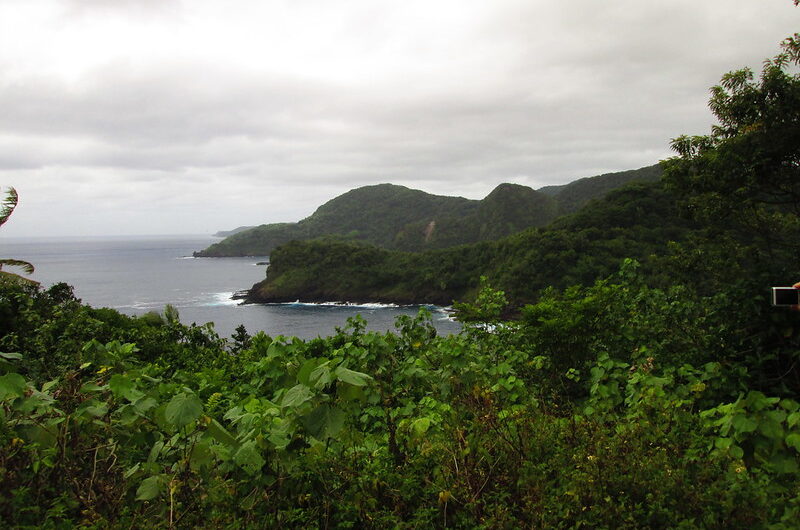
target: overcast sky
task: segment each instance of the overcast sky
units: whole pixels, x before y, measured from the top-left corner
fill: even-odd
[[[725,72],[748,65],[758,70],[763,59],[777,54],[780,40],[799,29],[800,9],[787,0],[226,0],[0,0],[0,186],[16,186],[22,201],[0,236],[196,234],[267,222],[298,221],[326,201],[356,186],[392,182],[438,194],[482,198],[501,182],[514,182],[537,188],[602,173],[642,167],[669,156],[669,140],[682,134],[707,134],[713,119],[707,108],[708,90]]]

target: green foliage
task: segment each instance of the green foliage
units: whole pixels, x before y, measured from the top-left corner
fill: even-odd
[[[758,526],[790,517],[795,501],[791,484],[798,479],[798,414],[796,397],[743,393],[753,374],[712,360],[722,331],[715,319],[718,305],[678,287],[666,292],[647,285],[637,264],[629,261],[620,273],[588,288],[551,291],[514,323],[501,320],[506,298],[485,281],[475,303],[458,306],[470,319],[461,335],[438,337],[427,312],[398,319],[396,333],[368,333],[359,317],[330,337],[306,341],[257,334],[235,354],[207,328],[98,313],[70,298],[62,287],[51,292],[3,290],[13,317],[1,340],[18,344],[17,354],[5,355],[0,383],[0,466],[8,493],[0,497],[0,516],[9,525],[135,526],[144,520],[167,527],[240,525],[529,527],[534,526]],[[103,339],[79,344],[76,333],[47,334],[63,319],[81,322]],[[41,342],[64,354],[45,363]]]
[[[557,199],[560,215],[575,213],[592,200],[601,198],[613,190],[623,187],[633,182],[649,182],[658,181],[662,174],[662,168],[659,163],[651,166],[625,171],[584,178],[562,185],[545,187],[538,190]]]
[[[297,242],[276,250],[267,288],[276,296],[317,283],[313,296],[328,297],[343,291],[377,297],[393,278],[390,296],[470,294],[472,299],[455,305],[464,331],[439,338],[424,308],[416,317],[398,317],[395,333],[368,333],[363,318],[352,318],[332,336],[311,340],[248,334],[242,326],[230,341],[218,337],[211,324],[183,326],[174,308],[137,318],[82,305],[63,283],[44,290],[29,284],[0,284],[0,520],[6,527],[204,527],[713,528],[795,528],[800,514],[800,321],[796,313],[767,306],[762,282],[797,270],[766,257],[790,258],[796,243],[777,243],[794,229],[793,206],[773,204],[758,179],[794,180],[797,160],[789,157],[776,166],[748,148],[770,149],[761,134],[784,125],[770,104],[783,109],[791,122],[795,79],[783,68],[799,56],[793,40],[784,55],[767,63],[759,86],[745,73],[727,75],[711,100],[722,122],[711,138],[687,141],[682,158],[669,163],[670,193],[659,184],[639,184],[619,191],[544,230],[524,232],[503,241],[422,254],[399,254],[344,240]],[[732,204],[714,204],[729,185],[747,207],[717,223],[694,226],[679,215],[679,201],[702,212],[731,210]],[[750,232],[752,221],[772,220],[761,235]],[[518,320],[505,320],[509,302],[519,308]],[[339,273],[353,269],[377,276],[375,280]],[[748,250],[752,255],[730,257],[729,250]]]
[[[477,322],[481,324],[495,324],[499,322],[508,302],[503,292],[491,288],[486,277],[482,276],[480,279],[480,289],[478,294],[474,303],[454,303],[454,309],[457,313],[458,320],[465,322]]]
[[[719,122],[708,136],[682,137],[673,140],[672,147],[680,155],[668,162],[666,174],[669,184],[681,191],[688,208],[711,225],[732,227],[773,247],[788,245],[797,253],[798,215],[800,211],[800,188],[797,164],[800,123],[800,76],[791,70],[798,62],[790,44],[785,43],[785,52],[766,62],[758,82],[753,80],[753,74],[748,68],[724,75],[720,85],[713,87],[709,105]]]
[[[657,165],[652,167],[582,179],[561,189],[548,188],[540,192],[521,185],[501,184],[484,199],[477,201],[456,197],[438,196],[396,185],[382,184],[354,189],[320,206],[311,216],[296,223],[275,223],[239,231],[195,255],[200,256],[270,256],[275,248],[295,240],[303,241],[325,237],[370,243],[382,248],[409,251],[445,248],[463,244],[494,240],[531,227],[544,226],[560,214],[571,213],[590,200],[601,197],[611,190],[634,180],[655,180],[661,172]]]
[[[36,284],[36,282],[15,274],[2,270],[3,266],[17,267],[23,270],[25,274],[32,274],[34,271],[34,266],[28,262],[20,260],[7,258],[0,258],[0,284],[10,283],[23,284]],[[0,206],[0,227],[7,222],[16,207],[18,203],[18,192],[12,187],[7,189],[5,197]]]
[[[659,183],[633,185],[609,194],[606,198],[590,204],[577,214],[563,218],[544,229],[530,229],[501,240],[419,253],[396,252],[350,242],[323,240],[293,242],[273,250],[266,280],[253,286],[248,297],[252,301],[265,302],[346,300],[449,304],[454,300],[470,300],[478,293],[479,277],[485,276],[505,293],[514,308],[537,299],[540,291],[548,286],[565,287],[578,283],[589,284],[612,273],[624,258],[638,258],[653,274],[661,267],[656,257],[668,254],[668,242],[686,239],[692,224],[679,216],[675,196],[665,191]]]
[[[776,397],[768,397],[758,391],[752,391],[740,396],[735,402],[723,404],[703,412],[701,416],[706,419],[706,424],[719,435],[713,442],[713,448],[735,459],[742,460],[750,468],[766,468],[782,475],[796,475],[798,471],[798,462],[797,455],[800,451],[800,406],[795,400]]]
[[[800,275],[797,259],[800,248],[800,176],[797,163],[800,122],[800,76],[796,72],[798,58],[796,38],[784,41],[782,53],[765,63],[758,79],[747,69],[727,73],[713,90],[709,106],[719,121],[708,136],[678,137],[671,146],[680,155],[666,162],[665,184],[678,194],[684,212],[703,224],[703,230],[676,250],[674,258],[667,264],[674,272],[677,281],[704,293],[725,292],[730,302],[726,316],[731,330],[736,330],[735,349],[727,356],[759,367],[765,377],[757,384],[760,390],[795,388],[800,379],[797,368],[798,342],[797,320],[795,316],[769,307],[765,292],[770,285],[792,285]]]

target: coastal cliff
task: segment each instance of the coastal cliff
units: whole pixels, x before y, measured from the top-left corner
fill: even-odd
[[[362,243],[332,239],[291,242],[273,250],[266,279],[251,287],[246,298],[248,302],[325,302],[329,301],[450,304],[455,300],[469,299],[475,294],[481,276],[487,276],[493,284],[505,291],[513,304],[520,305],[534,300],[540,290],[548,286],[559,288],[578,283],[589,284],[613,272],[624,258],[635,258],[658,274],[658,258],[669,251],[669,242],[684,239],[692,227],[687,220],[678,215],[676,199],[657,182],[634,184],[612,192],[606,198],[592,202],[574,214],[561,218],[544,228],[532,228],[498,240],[423,252],[393,251]]]

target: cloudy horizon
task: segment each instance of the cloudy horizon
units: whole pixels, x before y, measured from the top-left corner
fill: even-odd
[[[794,32],[800,10],[788,0],[637,1],[633,0],[549,2],[524,0],[342,1],[303,0],[222,2],[210,0],[0,0],[0,187],[15,186],[21,203],[0,236],[199,234],[270,222],[298,221],[326,201],[355,187],[390,182],[437,194],[481,198],[503,181],[539,188],[585,177],[647,166],[671,155],[669,140],[682,134],[707,134],[714,119],[707,108],[708,90],[725,72],[747,66],[758,72],[763,60],[778,53],[780,41]]]

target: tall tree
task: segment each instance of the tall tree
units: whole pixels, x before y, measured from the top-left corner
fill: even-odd
[[[796,34],[782,42],[782,52],[772,59],[765,60],[760,78],[755,79],[752,71],[746,68],[725,74],[720,84],[712,88],[709,106],[719,122],[707,136],[682,136],[673,140],[672,146],[679,156],[666,162],[665,181],[685,197],[688,210],[712,226],[733,230],[752,241],[758,241],[760,247],[772,252],[780,249],[789,250],[800,256],[800,75],[792,72],[800,63],[800,35]]]
[[[664,181],[681,199],[686,210],[706,226],[706,232],[679,247],[673,272],[684,274],[679,280],[706,294],[714,294],[718,317],[728,331],[719,340],[725,346],[717,354],[728,361],[743,362],[759,379],[757,387],[774,392],[780,389],[795,394],[800,391],[800,321],[795,313],[771,307],[767,298],[769,285],[790,285],[800,279],[800,74],[796,73],[800,60],[800,34],[782,41],[782,52],[765,62],[758,78],[747,68],[724,74],[719,85],[712,88],[709,105],[718,122],[707,136],[681,136],[671,143],[678,156],[664,162]]]

